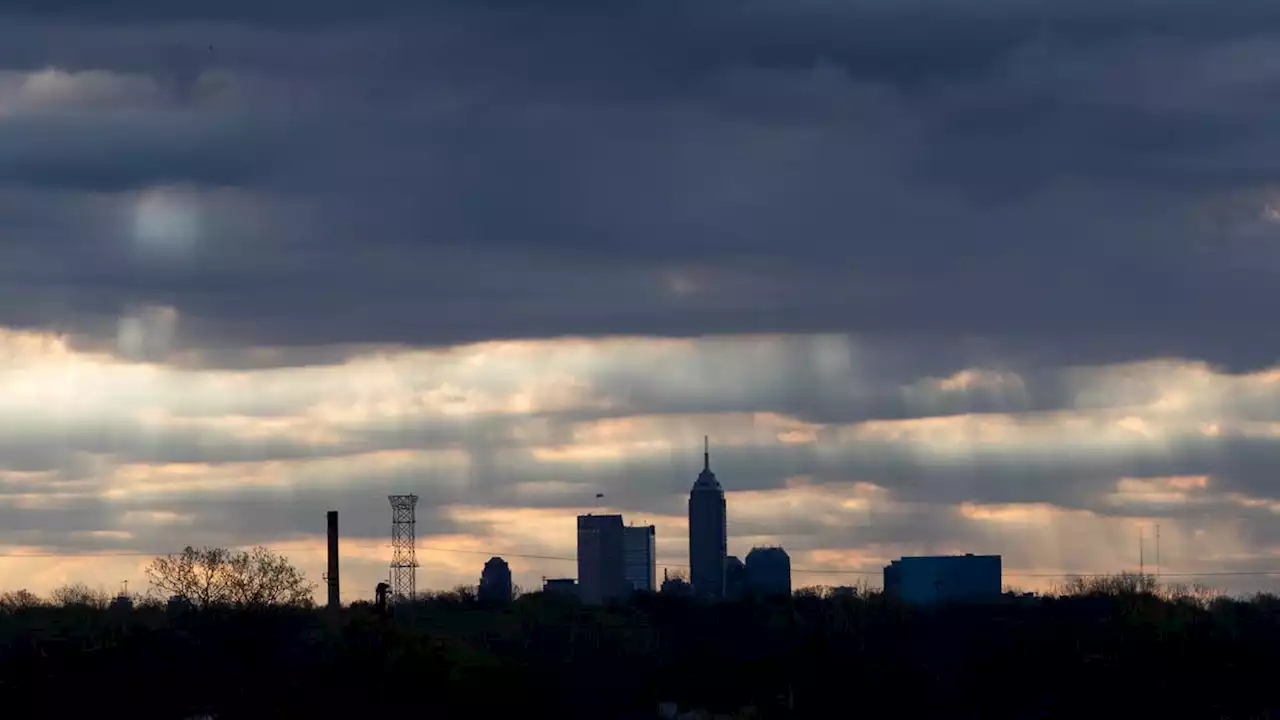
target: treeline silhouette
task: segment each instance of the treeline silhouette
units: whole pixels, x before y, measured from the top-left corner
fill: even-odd
[[[860,715],[965,718],[1081,718],[1137,713],[1138,717],[1263,718],[1280,707],[1273,677],[1280,660],[1280,598],[1230,599],[1196,588],[1168,588],[1133,575],[1070,581],[1048,597],[1009,595],[1000,603],[920,609],[901,606],[879,595],[837,596],[810,589],[787,598],[714,604],[650,594],[610,607],[586,608],[569,599],[535,592],[503,604],[483,604],[466,588],[395,606],[387,616],[365,602],[346,607],[337,617],[318,607],[223,608],[145,601],[128,608],[86,588],[64,589],[53,602],[13,592],[0,598],[0,714],[6,717],[110,716],[177,719],[204,713],[220,718],[436,717],[514,717],[653,718],[664,700],[730,717],[828,718]]]

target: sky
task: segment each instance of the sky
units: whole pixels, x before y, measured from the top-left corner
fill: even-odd
[[[156,0],[1,0],[0,25],[0,588],[46,592],[66,582],[144,590],[149,557],[190,546],[273,547],[320,581],[325,510],[341,512],[344,600],[368,599],[390,563],[390,494],[417,493],[419,588],[473,584],[489,555],[507,557],[521,586],[575,574],[575,514],[611,511],[656,527],[660,568],[687,565],[685,502],[709,434],[713,468],[727,491],[731,554],[778,543],[791,553],[795,585],[878,583],[880,567],[902,554],[1001,553],[1009,585],[1040,590],[1067,573],[1113,573],[1152,565],[1159,525],[1161,572],[1239,592],[1280,589],[1280,423],[1280,334],[1270,330],[1280,291],[1280,7],[1270,0],[654,0],[436,0],[160,2]]]

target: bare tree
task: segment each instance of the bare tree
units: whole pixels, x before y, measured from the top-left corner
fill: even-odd
[[[1153,595],[1160,587],[1153,575],[1124,572],[1116,575],[1102,576],[1072,576],[1060,583],[1056,583],[1052,589],[1053,593],[1060,596],[1112,595],[1123,596]]]
[[[45,601],[33,593],[25,589],[0,594],[0,611],[7,612],[13,612],[24,609],[43,606]]]
[[[1166,601],[1187,603],[1202,608],[1208,608],[1217,600],[1223,596],[1222,592],[1203,583],[1198,582],[1190,584],[1171,584],[1160,586],[1158,595]]]
[[[51,594],[51,599],[55,604],[63,606],[78,606],[99,609],[105,609],[110,605],[111,597],[105,590],[92,588],[85,584],[77,582],[57,588]]]
[[[229,564],[231,570],[229,583],[234,603],[243,606],[267,606],[276,605],[309,606],[314,602],[313,594],[317,584],[307,581],[304,574],[293,566],[284,556],[278,555],[263,547],[256,547],[250,552],[231,553]]]
[[[233,551],[222,548],[207,548],[197,549],[187,546],[181,554],[158,557],[145,569],[153,590],[166,595],[184,598],[193,605],[200,608],[215,606],[259,607],[273,605],[311,606],[316,585],[312,583],[284,557],[262,547],[247,551]]]
[[[230,552],[222,548],[209,548],[197,549],[187,546],[181,554],[158,557],[147,567],[146,573],[154,591],[171,596],[179,596],[198,606],[203,607],[229,602],[230,596],[227,580],[227,568]]]
[[[867,598],[883,594],[883,587],[878,584],[873,584],[872,580],[865,575],[856,579],[852,586],[857,596],[863,598]]]
[[[432,595],[433,599],[448,602],[464,603],[476,601],[478,596],[477,587],[470,585],[457,585],[452,590],[437,592]]]

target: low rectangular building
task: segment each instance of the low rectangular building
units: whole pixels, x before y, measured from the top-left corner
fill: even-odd
[[[887,596],[912,604],[923,605],[945,602],[984,602],[1000,600],[1002,590],[1002,566],[1001,555],[966,555],[956,556],[902,557],[884,568],[884,589]]]
[[[576,580],[572,578],[558,578],[556,579],[545,579],[543,587],[543,592],[567,597],[577,597],[578,591]]]

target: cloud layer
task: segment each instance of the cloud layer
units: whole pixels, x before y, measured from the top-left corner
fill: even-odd
[[[147,2],[114,4],[110,20],[89,2],[14,6],[0,55],[0,181],[14,200],[5,222],[31,240],[4,247],[2,322],[73,331],[90,341],[115,334],[107,314],[140,304],[175,307],[185,321],[182,346],[223,349],[252,345],[449,344],[494,338],[622,334],[684,336],[715,332],[848,332],[875,339],[926,338],[949,345],[980,337],[1002,352],[1092,363],[1177,355],[1250,370],[1269,365],[1278,356],[1272,341],[1252,331],[1275,296],[1273,86],[1280,70],[1272,49],[1280,13],[1262,2],[1236,3],[1229,12],[1203,0],[1126,4],[972,1],[900,5],[869,0],[839,2],[510,3],[232,4],[196,11]]]
[[[783,542],[801,567],[864,570],[899,552],[993,549],[1028,574],[1131,566],[1139,530],[1161,520],[1166,556],[1182,568],[1271,568],[1277,341],[1266,329],[1277,298],[1280,221],[1276,152],[1279,9],[1261,0],[1025,3],[1017,0],[582,2],[165,3],[45,1],[0,6],[0,382],[0,543],[52,552],[158,552],[187,542],[272,543],[316,560],[314,538],[323,510],[340,507],[365,586],[382,573],[387,493],[412,490],[422,495],[420,535],[442,548],[429,575],[439,585],[471,578],[489,551],[572,556],[571,516],[603,491],[610,506],[658,524],[665,561],[680,562],[683,504],[702,433],[715,437],[717,470],[729,488],[734,552],[758,542]],[[571,566],[529,559],[523,582]]]
[[[573,572],[572,563],[521,556],[574,557],[573,515],[604,506],[658,526],[660,564],[673,569],[686,563],[685,495],[699,466],[700,435],[713,436],[713,465],[729,492],[731,551],[743,555],[753,544],[783,544],[793,555],[801,583],[849,583],[901,553],[1002,552],[1013,583],[1044,587],[1053,575],[1132,569],[1138,536],[1161,524],[1166,570],[1190,573],[1269,569],[1280,542],[1273,528],[1280,501],[1270,474],[1280,452],[1280,374],[1230,375],[1181,360],[1043,370],[1036,376],[976,368],[950,375],[892,380],[884,354],[843,336],[763,336],[694,340],[632,338],[490,343],[442,350],[378,352],[323,366],[244,370],[184,369],[79,352],[57,337],[9,332],[1,381],[0,540],[11,553],[164,553],[187,543],[280,546],[320,564],[323,512],[339,508],[352,559],[351,583],[373,586],[387,563],[388,493],[417,492],[424,584],[443,587],[470,580],[485,553],[510,554],[522,582]],[[1230,578],[1255,589],[1268,578]]]

